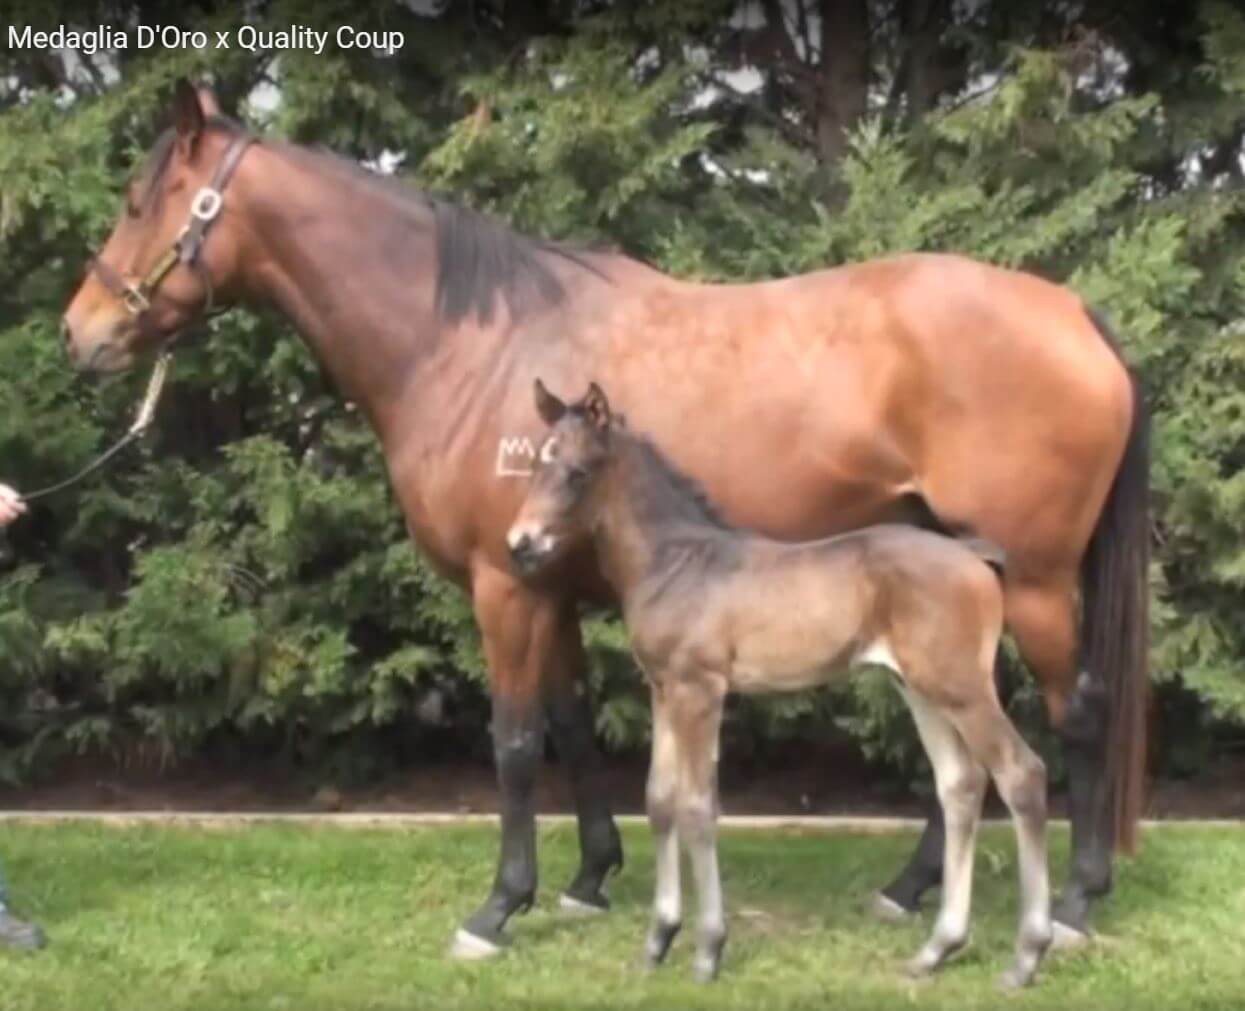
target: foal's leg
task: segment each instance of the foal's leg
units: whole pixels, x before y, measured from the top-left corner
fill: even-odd
[[[647,811],[654,840],[656,862],[653,919],[645,944],[645,961],[649,968],[657,967],[665,958],[682,922],[679,841],[675,823],[678,782],[679,751],[668,703],[659,685],[652,686],[652,737],[651,760],[647,788]]]
[[[610,872],[623,866],[623,855],[620,837],[612,816],[608,795],[603,785],[600,754],[595,739],[591,707],[584,680],[587,665],[578,616],[572,601],[567,601],[561,611],[545,681],[548,722],[556,751],[569,776],[576,810],[581,857],[578,872],[560,899],[563,908],[585,912],[602,912],[610,906],[601,886]]]
[[[917,976],[929,974],[968,943],[975,839],[988,779],[985,769],[973,756],[944,712],[915,690],[905,687],[903,693],[914,717],[920,737],[932,764],[946,827],[943,874],[942,905],[930,938],[908,965],[908,973]]]
[[[876,918],[890,922],[898,922],[910,919],[920,910],[922,898],[926,892],[940,884],[942,879],[943,852],[945,829],[941,804],[934,796],[927,806],[925,825],[916,848],[908,862],[893,881],[875,893],[871,901],[871,911]],[[1009,696],[1003,692],[997,660],[995,670],[995,681],[1005,705]]]
[[[987,766],[1001,796],[1011,812],[1017,836],[1021,902],[1014,964],[1001,978],[1006,988],[1024,987],[1033,979],[1041,960],[1051,943],[1052,929],[1046,835],[1046,801],[1047,781],[1044,764],[1020,736],[995,699],[991,698],[975,706],[956,711],[952,718],[967,745]]]
[[[500,794],[502,841],[497,872],[489,897],[458,931],[451,954],[461,958],[485,958],[499,953],[504,942],[502,931],[510,916],[533,905],[537,880],[534,793],[535,775],[542,756],[544,734],[541,680],[552,655],[558,624],[559,602],[533,593],[508,574],[485,564],[472,571],[472,589],[475,614],[480,627],[492,691],[492,733]]]
[[[717,824],[718,806],[717,773],[719,738],[726,683],[705,677],[672,683],[669,702],[678,747],[676,824],[678,835],[689,854],[699,902],[699,918],[693,969],[695,977],[704,983],[717,977],[726,937],[724,908],[717,854]]]

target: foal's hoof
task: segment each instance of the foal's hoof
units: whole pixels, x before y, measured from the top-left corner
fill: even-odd
[[[720,970],[720,958],[703,955],[698,955],[694,958],[692,971],[694,980],[699,983],[706,984],[716,981]]]
[[[465,961],[480,961],[493,958],[505,951],[503,945],[494,942],[469,932],[464,928],[459,928],[449,949],[449,957],[454,960]]]
[[[1018,966],[1013,966],[1000,975],[998,982],[999,988],[1006,992],[1016,991],[1026,987],[1034,980],[1035,972]]]
[[[698,983],[709,983],[716,979],[719,973],[726,937],[726,933],[712,931],[700,934],[693,960],[693,977]]]
[[[654,970],[660,966],[666,958],[673,942],[681,928],[681,922],[667,923],[659,921],[652,925],[647,935],[645,943],[643,964],[648,971]]]
[[[594,900],[588,900],[563,892],[559,898],[559,906],[563,911],[576,916],[589,917],[596,916],[606,913],[609,909],[609,903],[605,896],[598,893]]]
[[[881,922],[894,924],[908,922],[915,918],[916,914],[897,903],[883,892],[877,891],[872,894],[866,905],[867,912],[875,919]]]
[[[1093,936],[1088,933],[1074,928],[1055,920],[1052,924],[1053,934],[1050,946],[1050,951],[1075,951],[1084,949],[1091,945]]]

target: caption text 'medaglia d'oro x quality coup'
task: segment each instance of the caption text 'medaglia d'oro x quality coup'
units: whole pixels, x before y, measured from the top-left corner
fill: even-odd
[[[403,48],[405,41],[404,32],[391,30],[381,31],[360,30],[344,24],[333,30],[319,30],[301,26],[273,29],[244,25],[230,30],[192,30],[176,26],[142,25],[127,31],[104,26],[87,29],[61,27],[48,31],[37,31],[29,26],[21,27],[10,25],[7,32],[8,46],[12,49],[74,49],[90,54],[101,51],[132,48],[199,49],[241,49],[253,52],[299,50],[321,55],[332,41],[341,49],[371,50],[392,54]]]

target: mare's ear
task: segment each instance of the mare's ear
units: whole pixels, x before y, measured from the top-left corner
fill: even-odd
[[[537,412],[545,423],[550,426],[554,425],[563,417],[567,410],[566,404],[546,388],[541,380],[537,378],[534,384],[534,396]]]
[[[205,119],[222,116],[222,111],[218,99],[213,89],[207,86],[202,86],[195,89],[201,111]]]
[[[176,133],[178,149],[187,157],[193,157],[205,124],[205,117],[198,92],[186,78],[180,78],[175,85],[172,108],[172,120]]]
[[[608,400],[604,392],[596,382],[592,382],[580,405],[587,419],[598,429],[602,431],[608,431],[612,422],[612,416]]]

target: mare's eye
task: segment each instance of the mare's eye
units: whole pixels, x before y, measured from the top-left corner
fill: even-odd
[[[580,466],[571,466],[568,472],[568,483],[574,488],[581,488],[586,482],[589,476],[588,470]]]

